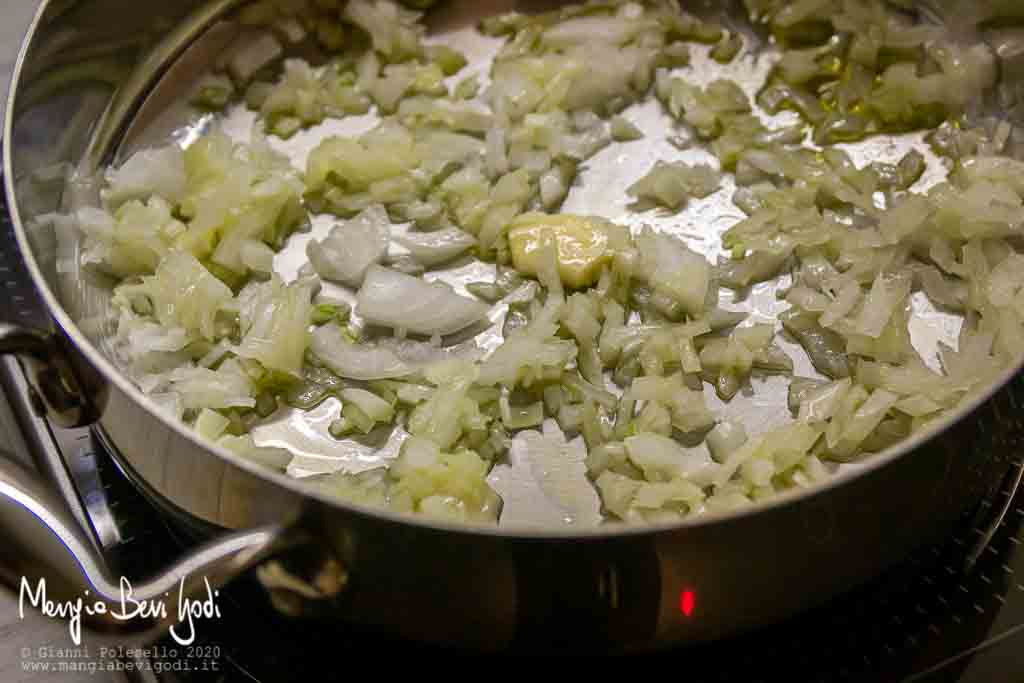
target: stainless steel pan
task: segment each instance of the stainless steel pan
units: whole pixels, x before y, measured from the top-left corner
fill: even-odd
[[[25,42],[12,82],[3,137],[5,194],[19,249],[50,318],[42,324],[0,326],[0,353],[19,354],[31,372],[39,408],[63,423],[92,424],[138,487],[169,512],[211,532],[211,542],[146,584],[135,583],[135,596],[158,599],[187,575],[186,591],[203,589],[202,575],[217,585],[275,556],[258,571],[284,608],[327,610],[338,618],[381,626],[410,637],[486,648],[579,645],[627,649],[712,639],[770,622],[824,601],[880,572],[913,549],[947,532],[1006,470],[1005,454],[1024,445],[1024,380],[1015,368],[990,392],[949,419],[811,491],[793,493],[746,511],[651,527],[605,526],[585,533],[516,531],[448,526],[333,501],[311,493],[297,481],[205,444],[183,425],[162,416],[119,370],[92,324],[105,305],[103,291],[82,272],[71,278],[54,272],[53,244],[34,219],[67,206],[89,187],[64,186],[60,163],[88,171],[173,130],[185,135],[197,128],[176,104],[184,87],[232,41],[244,39],[225,17],[241,0],[142,3],[129,0],[44,0]],[[71,596],[89,590],[117,601],[117,587],[90,539],[47,488],[16,467],[0,467],[1,579],[16,590],[22,578],[48,577],[52,591]],[[435,18],[436,31],[456,42],[468,21],[502,8],[497,3],[464,3]],[[158,621],[124,623],[98,617],[90,626],[113,639],[147,638],[166,625]],[[899,154],[920,139],[906,136],[856,149],[862,155]],[[736,65],[730,77],[756,85],[763,63],[753,61]],[[570,197],[593,213],[602,211],[600,191]],[[697,597],[692,615],[683,615],[678,602],[684,589]],[[607,164],[605,174],[625,173],[621,165]]]

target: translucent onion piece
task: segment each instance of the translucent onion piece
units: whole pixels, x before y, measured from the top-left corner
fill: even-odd
[[[428,283],[418,278],[396,272],[382,267],[374,266],[369,269],[362,287],[357,294],[357,310],[366,321],[372,324],[400,329],[423,335],[445,335],[460,331],[484,318],[489,310],[486,305],[455,293],[449,286],[439,283]]]

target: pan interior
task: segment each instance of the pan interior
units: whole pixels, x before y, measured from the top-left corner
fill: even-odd
[[[722,254],[721,234],[745,215],[731,200],[736,186],[732,177],[725,174],[721,189],[707,198],[693,200],[677,215],[633,211],[623,190],[648,171],[655,160],[712,161],[711,154],[697,145],[680,151],[660,133],[673,129],[675,122],[652,97],[623,111],[624,116],[647,134],[642,140],[625,143],[614,142],[591,159],[570,192],[562,212],[599,215],[637,230],[645,225],[679,236],[714,263]],[[189,95],[227,47],[258,40],[261,34],[224,17],[202,32],[199,38],[180,47],[180,56],[160,75],[129,119],[104,123],[121,131],[110,154],[98,155],[120,162],[137,150],[174,141],[183,146],[217,125],[236,140],[247,140],[257,118],[244,104],[231,105],[223,114],[202,114],[189,104]],[[379,467],[396,457],[404,434],[401,428],[372,433],[368,439],[338,441],[329,435],[328,426],[340,414],[341,402],[330,398],[310,413],[283,408],[259,425],[252,433],[257,444],[288,449],[295,456],[286,473],[297,479],[340,471],[358,473]],[[125,366],[110,340],[118,317],[111,305],[111,283],[72,265],[79,261],[61,256],[79,252],[75,233],[50,234],[37,230],[34,247],[65,310],[101,352],[119,368]],[[430,42],[443,43],[464,53],[470,64],[449,81],[450,85],[475,72],[484,84],[500,40],[480,35],[474,24],[482,17],[512,9],[509,2],[457,3],[431,16]],[[792,420],[787,404],[788,376],[754,373],[750,388],[724,403],[705,383],[707,405],[724,418],[739,418],[752,436]],[[736,81],[753,101],[780,54],[773,45],[762,42],[760,48],[723,65],[709,57],[710,46],[692,46],[692,64],[677,70],[698,85],[720,78]],[[928,168],[913,189],[919,192],[944,179],[947,171],[920,133],[873,136],[861,142],[839,145],[860,166],[873,161],[896,163],[911,149],[920,151]],[[962,318],[934,307],[922,292],[914,295],[910,332],[914,346],[927,364],[937,369],[940,342],[956,348]],[[304,169],[306,156],[326,135],[355,135],[372,128],[379,119],[374,114],[327,120],[286,140],[270,137],[271,145],[288,156],[297,169]],[[720,294],[723,308],[748,314],[753,322],[774,322],[787,305],[776,293],[790,284],[788,275],[738,293],[724,287]],[[295,278],[306,259],[306,244],[313,239],[323,239],[337,219],[322,214],[313,217],[311,231],[293,235],[275,259],[273,269],[287,281]],[[428,278],[445,281],[464,294],[468,282],[489,279],[494,267],[468,258],[429,273]],[[88,168],[79,168],[77,179],[63,198],[66,209],[94,200],[98,187]],[[794,375],[820,378],[799,344],[780,335],[776,340],[794,362]],[[486,350],[500,345],[505,311],[498,305],[491,313],[492,325],[475,339]],[[325,281],[324,293],[334,298],[352,300],[352,292]],[[797,122],[795,112],[772,116],[755,108],[759,116],[778,124]],[[860,470],[871,461],[838,465],[840,472]],[[733,26],[743,26],[739,20],[725,19]]]

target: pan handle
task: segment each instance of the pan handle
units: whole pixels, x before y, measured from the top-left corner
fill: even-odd
[[[44,413],[60,427],[73,428],[88,426],[96,422],[100,416],[94,404],[89,398],[70,360],[71,356],[61,343],[62,339],[59,335],[8,323],[0,323],[0,355],[16,355],[24,362],[33,390],[32,401],[37,410]]]
[[[59,616],[68,621],[73,638],[81,638],[81,631],[89,632],[89,639],[120,645],[150,643],[174,630],[175,638],[187,639],[191,629],[187,620],[179,620],[179,607],[184,604],[216,604],[216,590],[255,565],[305,539],[297,523],[276,524],[225,535],[190,552],[159,574],[139,583],[125,583],[126,579],[113,577],[104,561],[57,497],[30,472],[8,459],[0,456],[0,538],[4,538],[4,549],[0,556],[0,584],[17,593],[22,614],[34,607],[51,616]],[[81,599],[80,621],[55,611],[64,605],[73,605]],[[147,607],[140,615],[140,605]]]

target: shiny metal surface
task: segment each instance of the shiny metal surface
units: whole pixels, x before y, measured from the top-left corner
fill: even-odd
[[[45,419],[38,403],[30,399],[9,402],[25,442],[26,453],[31,456],[37,469],[58,495],[94,548],[103,547],[110,538],[110,531],[98,526],[87,510],[86,495],[74,477],[72,469],[76,464],[74,460],[66,461],[54,447],[56,440],[52,429]],[[33,391],[18,360],[13,357],[0,358],[0,386],[6,396],[34,396]]]
[[[154,419],[149,411],[121,392],[112,390],[106,414],[100,420],[100,433],[104,435],[135,483],[147,489],[151,496],[164,499],[177,509],[217,527],[231,529],[239,529],[275,521],[293,514],[305,504],[305,498],[219,458],[210,458],[210,453]]]
[[[75,372],[70,357],[62,345],[60,337],[17,325],[0,324],[0,355],[16,355],[25,363],[37,402],[49,417],[59,425],[69,429],[94,423],[99,414]]]
[[[391,628],[419,638],[468,642],[482,647],[587,640],[627,646],[714,638],[787,615],[849,588],[943,531],[978,499],[1005,449],[1020,447],[1022,381],[1009,371],[1003,387],[969,406],[947,423],[933,425],[901,446],[839,476],[818,490],[785,495],[756,509],[645,529],[605,527],[586,533],[542,532],[522,533],[448,526],[316,498],[292,478],[267,472],[227,452],[207,448],[190,430],[157,414],[151,402],[125,378],[103,348],[103,289],[80,272],[57,278],[54,266],[57,246],[37,217],[89,198],[96,188],[83,180],[49,185],[41,180],[76,168],[91,148],[94,161],[108,144],[91,136],[94,130],[126,130],[115,114],[147,109],[143,102],[127,107],[116,93],[140,93],[140,78],[153,87],[156,73],[145,74],[148,46],[168,50],[154,35],[196,36],[183,16],[202,3],[182,2],[165,7],[119,0],[84,0],[72,3],[44,3],[15,75],[5,126],[5,183],[21,246],[33,278],[63,335],[105,381],[106,393],[94,392],[102,426],[140,486],[182,512],[223,528],[242,528],[281,519],[306,506],[325,545],[334,549],[349,574],[337,615]],[[626,159],[601,157],[590,165],[613,175],[587,179],[567,207],[632,221],[624,206],[605,207],[599,194],[603,183],[622,185]],[[677,593],[685,586],[699,587],[708,610],[699,621],[680,619]],[[686,228],[722,230],[705,219],[719,210],[711,201],[682,218]],[[747,304],[774,306],[770,290],[754,289]],[[664,125],[654,110],[635,113],[642,127]],[[899,155],[898,142],[867,148],[858,153]],[[92,70],[67,70],[74,60],[91,59]],[[756,73],[756,62],[736,65],[737,76]],[[128,126],[132,145],[145,141],[145,134]],[[654,150],[630,161],[647,167]],[[244,113],[237,112],[228,125],[245,126]],[[291,144],[309,147],[310,138],[301,134]],[[472,14],[490,11],[492,5],[477,3]],[[212,22],[202,10],[191,21]],[[181,121],[173,121],[162,130],[180,130]],[[293,268],[284,254],[278,269]],[[455,34],[467,22],[451,21]],[[183,45],[166,54],[186,54]],[[173,35],[154,27],[176,27]]]
[[[73,518],[65,513],[63,502],[31,474],[5,457],[0,458],[0,524],[5,540],[5,551],[0,561],[0,581],[13,591],[35,596],[43,585],[46,599],[55,603],[83,601],[91,606],[102,601],[106,609],[81,610],[81,627],[93,638],[114,644],[146,643],[167,633],[169,628],[179,623],[178,607],[185,600],[201,601],[225,582],[282,548],[286,527],[274,525],[228,535],[195,551],[159,575],[142,582],[125,584],[122,578],[112,576],[101,556]],[[135,604],[152,604],[152,615],[144,618],[123,618]],[[41,602],[38,598],[26,597],[26,601]]]
[[[629,198],[621,190],[645,173],[655,158],[678,158],[691,163],[713,161],[709,152],[697,146],[680,151],[659,133],[676,125],[653,98],[627,109],[625,115],[647,135],[642,141],[611,144],[591,159],[567,197],[564,211],[600,215],[637,230],[646,225],[681,237],[713,261],[722,253],[719,236],[743,214],[730,200],[736,186],[727,175],[722,189],[706,199],[692,201],[679,215],[632,211]],[[247,35],[229,21],[221,21],[186,49],[178,63],[163,71],[111,156],[120,161],[139,149],[174,140],[184,145],[214,124],[210,115],[197,113],[186,101],[216,55]],[[257,444],[289,449],[296,458],[287,473],[300,480],[311,475],[342,471],[355,473],[386,465],[396,456],[400,429],[382,448],[368,448],[356,440],[336,440],[328,434],[328,425],[340,415],[341,402],[330,400],[311,413],[283,409],[252,432]],[[786,406],[787,378],[763,373],[753,378],[752,389],[724,403],[710,386],[706,387],[705,400],[724,417],[739,418],[755,434],[792,419]],[[469,59],[468,71],[452,77],[453,83],[473,71],[486,83],[491,61],[501,41],[478,34],[456,4],[433,16],[434,40],[459,48]],[[707,48],[695,47],[689,74],[698,82],[724,76],[739,83],[752,99],[778,57],[771,49],[744,56],[727,66],[710,59]],[[944,177],[944,169],[920,134],[882,137],[844,146],[860,164],[866,160],[895,162],[911,149],[919,149],[929,163],[920,187],[926,187]],[[270,137],[269,143],[302,170],[311,149],[327,135],[357,135],[375,126],[378,118],[371,114],[326,121],[287,140]],[[939,341],[955,346],[961,320],[935,309],[923,295],[915,299],[916,316],[911,321],[912,338],[925,360],[935,367]],[[720,294],[724,308],[751,314],[757,322],[772,322],[787,305],[775,296],[783,281],[762,283],[742,294],[723,288]],[[324,239],[336,221],[331,215],[316,215],[309,232],[293,235],[275,259],[275,271],[288,282],[307,261],[306,246],[312,240]],[[58,279],[57,287],[73,287],[72,317],[113,321],[118,313],[109,308],[109,290],[92,287],[79,277]],[[427,279],[444,281],[463,294],[467,283],[493,277],[494,266],[471,259],[464,259],[427,273]],[[507,306],[497,303],[488,316],[493,325],[468,340],[457,339],[486,353],[499,345]],[[255,113],[238,104],[217,121],[231,137],[246,142],[256,121]],[[800,346],[781,337],[779,343],[793,360],[798,376],[818,376]],[[541,487],[535,482],[514,480],[512,493],[519,499],[531,499]],[[354,302],[353,290],[324,281],[324,293],[331,298]],[[481,16],[509,7],[509,2],[476,3],[474,16]],[[117,353],[101,334],[93,340],[117,365]],[[790,112],[767,118],[781,124],[794,122],[796,114]],[[512,516],[499,522],[511,529],[521,517]],[[583,488],[591,486],[580,470],[575,483]],[[96,326],[108,330],[112,323]]]
[[[50,444],[59,438],[71,438],[65,431],[47,422],[44,416],[48,406],[30,382],[26,369],[31,362],[35,367],[46,367],[47,362],[30,357],[25,364],[12,354],[0,359],[0,385],[7,396],[17,395],[29,398],[10,404],[25,444],[11,441],[5,447],[29,453],[34,457],[36,466],[59,493],[69,511],[92,544],[102,546],[109,540],[112,532],[110,525],[95,525],[95,518],[87,511],[88,497],[76,483],[73,470],[78,462],[65,462]],[[33,285],[18,254],[11,222],[6,210],[6,204],[0,196],[0,283],[6,295],[0,303],[3,318],[20,324],[7,326],[9,351],[18,352],[41,342],[44,350],[50,345],[46,334],[37,335],[25,330],[39,329],[50,317],[33,291]]]
[[[234,40],[245,38],[227,21],[216,21],[206,5],[158,45],[113,97],[99,123],[99,132],[86,141],[86,158],[76,165],[78,178],[60,200],[63,206],[93,201],[95,189],[88,179],[97,158],[121,158],[144,146],[192,139],[212,123],[209,116],[198,114],[186,104],[188,95],[209,64]],[[731,184],[705,200],[693,202],[679,217],[630,211],[625,196],[605,189],[623,187],[647,169],[651,159],[673,154],[694,162],[705,159],[708,152],[695,148],[680,153],[654,132],[674,125],[655,102],[647,102],[627,110],[626,114],[649,134],[645,142],[611,145],[592,160],[566,202],[566,210],[600,214],[637,228],[646,223],[679,235],[713,259],[719,252],[719,236],[739,210],[730,203]],[[289,448],[298,457],[288,473],[296,478],[340,470],[356,472],[386,463],[396,452],[394,443],[376,452],[352,441],[337,442],[325,429],[341,408],[337,401],[328,401],[311,416],[284,409],[253,432],[258,444]],[[109,283],[100,282],[88,272],[78,270],[48,279],[72,319],[115,368],[120,364],[108,336],[117,315],[110,308]],[[741,417],[753,434],[791,418],[784,402],[788,384],[783,377],[764,375],[754,378],[754,392],[723,403],[709,386],[705,393],[710,405],[726,417]],[[474,32],[462,5],[455,4],[435,18],[436,38],[457,46],[471,58],[472,68],[484,74],[498,42]],[[694,49],[692,73],[707,79],[714,75],[735,79],[752,95],[777,57],[769,50],[744,57],[731,65],[718,65],[699,49]],[[917,297],[911,336],[925,360],[935,364],[937,342],[955,343],[960,320],[932,309],[924,297]],[[912,147],[921,148],[930,164],[921,185],[933,184],[942,174],[941,165],[917,134],[872,139],[846,148],[856,160],[896,160]],[[274,139],[270,142],[301,168],[310,149],[326,134],[356,134],[374,125],[374,116],[358,116],[325,123],[285,141]],[[758,284],[742,299],[726,289],[722,293],[724,306],[750,313],[758,321],[774,320],[782,305],[774,295],[783,282]],[[324,236],[333,223],[329,216],[315,216],[310,233],[294,235],[275,261],[275,270],[285,279],[294,278],[305,257],[307,241]],[[467,282],[488,276],[493,266],[467,261],[429,274],[462,290]],[[54,244],[46,224],[23,220],[30,235],[48,248],[38,251],[44,264],[54,260],[56,249],[76,253],[77,243]],[[226,133],[245,140],[255,120],[252,112],[237,106],[221,121]],[[485,350],[500,342],[501,307],[495,307],[490,317],[496,324],[472,341]],[[779,340],[794,361],[798,375],[815,375],[799,345]],[[186,509],[192,506],[181,486],[168,482],[156,488]],[[174,481],[164,463],[132,463],[141,471],[163,473],[161,481]],[[506,1],[475,5],[473,17],[510,7]],[[336,298],[352,299],[352,292],[326,282],[325,293]],[[186,48],[176,42],[200,33],[190,25],[212,28]],[[118,373],[118,389],[138,399],[136,389]],[[132,122],[121,122],[112,112],[139,112]],[[123,424],[107,425],[114,441]],[[852,474],[866,465],[844,465]],[[145,100],[130,107],[129,103],[145,92]],[[178,61],[167,67],[169,55],[181,55]],[[125,130],[124,140],[117,140],[112,131]],[[150,90],[146,90],[141,74],[150,76]],[[202,518],[218,523],[207,511]],[[209,490],[197,495],[208,501]],[[120,449],[129,454],[135,449],[125,446]],[[230,3],[214,3],[225,10]]]

